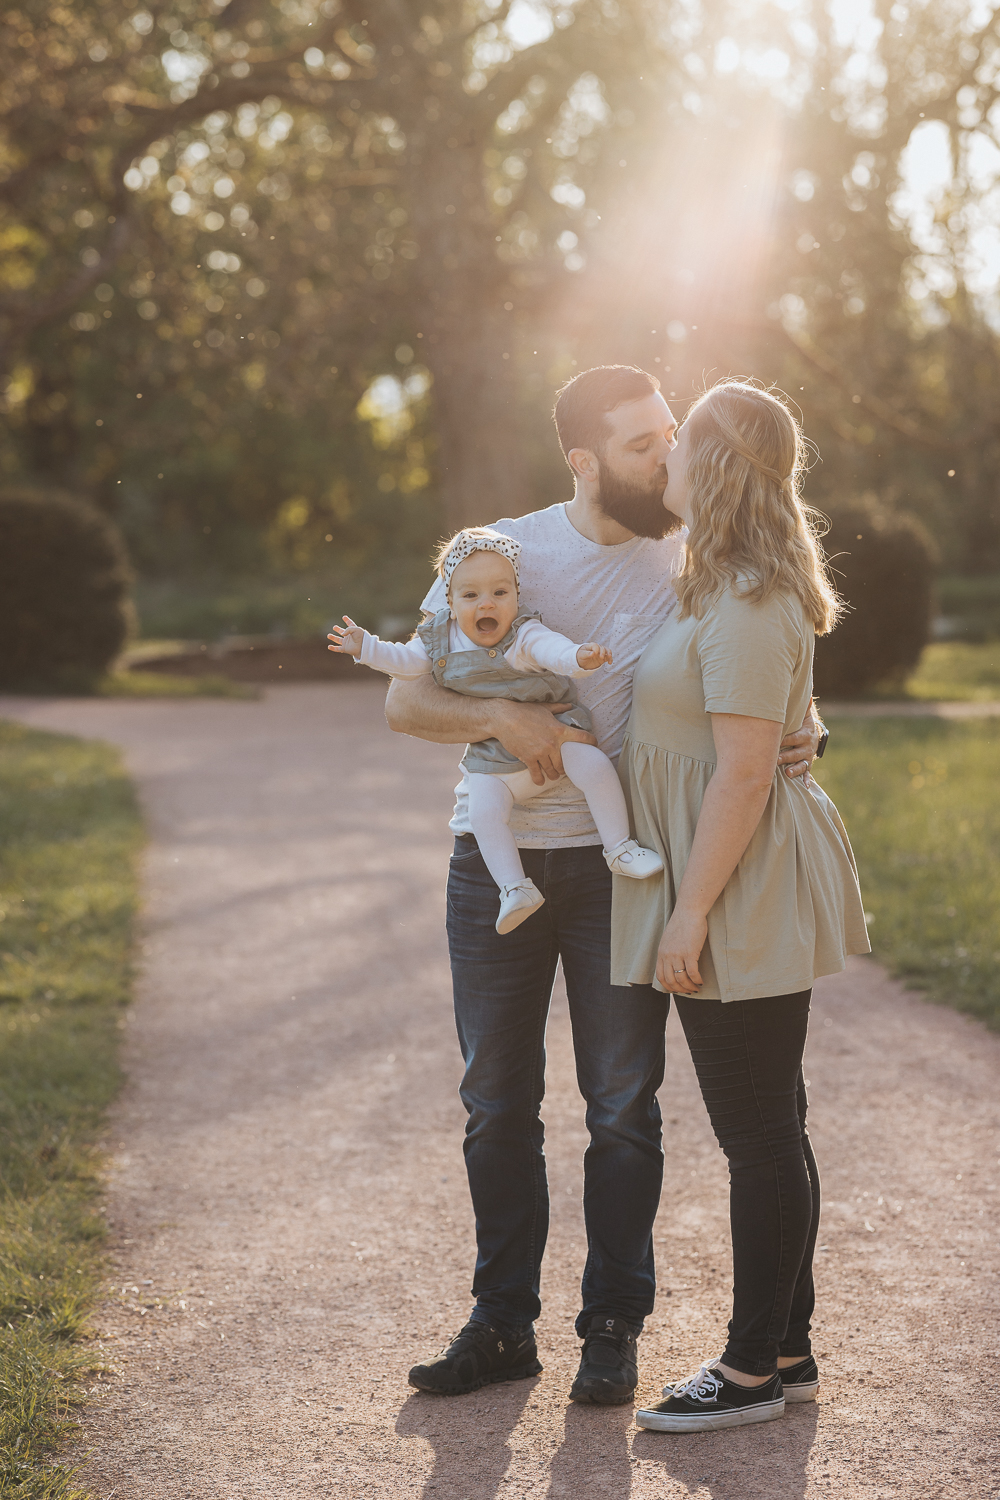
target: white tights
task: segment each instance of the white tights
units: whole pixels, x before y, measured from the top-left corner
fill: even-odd
[[[514,885],[524,880],[524,872],[517,846],[509,828],[509,818],[514,803],[525,803],[556,784],[548,781],[542,786],[536,785],[526,770],[508,775],[477,773],[469,774],[469,816],[472,829],[489,872],[499,887]],[[615,769],[608,757],[595,746],[570,741],[562,745],[562,761],[569,780],[583,792],[606,851],[629,838],[628,817],[624,795]]]

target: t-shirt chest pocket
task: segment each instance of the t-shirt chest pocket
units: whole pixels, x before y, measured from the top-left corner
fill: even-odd
[[[661,615],[616,613],[613,619],[612,638],[610,644],[616,668],[632,668],[654,635],[666,621],[670,612],[666,611]]]

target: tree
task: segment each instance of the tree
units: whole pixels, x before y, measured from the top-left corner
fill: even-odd
[[[164,159],[152,149],[208,114],[228,130],[240,105],[274,94],[301,118],[323,116],[328,137],[339,145],[338,182],[383,201],[384,217],[359,256],[366,278],[351,277],[350,296],[321,310],[327,336],[355,348],[389,333],[417,350],[434,379],[439,486],[451,523],[525,505],[528,480],[518,456],[515,322],[523,336],[566,271],[567,245],[586,221],[584,188],[565,173],[572,140],[587,125],[635,122],[638,90],[653,98],[670,71],[669,10],[637,0],[580,0],[576,7],[539,3],[539,40],[520,47],[506,28],[511,4],[441,0],[417,8],[401,0],[368,10],[357,1],[293,7],[233,0],[213,20],[189,0],[165,15],[94,0],[74,9],[28,4],[5,16],[2,40],[19,63],[4,86],[2,157],[9,170],[0,187],[10,248],[3,312],[8,363],[32,331],[60,317],[105,280],[136,228],[147,163]],[[183,184],[175,190],[208,218],[222,173],[204,186],[209,208]],[[642,55],[649,74],[637,86],[633,61]]]
[[[545,415],[554,383],[589,362],[628,359],[662,372],[666,394],[681,403],[703,377],[732,371],[778,381],[799,400],[824,457],[809,486],[822,503],[873,488],[954,534],[952,562],[996,566],[996,338],[964,262],[976,192],[972,148],[989,134],[998,34],[955,0],[896,13],[880,0],[868,35],[840,40],[825,4],[749,8],[658,0],[539,0],[531,13],[502,0],[389,0],[385,3],[237,0],[215,13],[201,0],[135,13],[110,0],[50,11],[35,0],[0,21],[12,65],[0,88],[0,315],[6,322],[16,465],[88,470],[109,506],[145,462],[132,531],[202,538],[273,537],[284,505],[307,502],[304,528],[356,557],[359,517],[393,494],[422,517],[406,537],[543,503],[563,481]],[[937,251],[915,237],[898,196],[904,152],[933,119],[962,163],[940,208]],[[374,380],[388,378],[412,425],[373,451],[354,411]],[[158,454],[172,443],[183,480],[161,505]],[[191,490],[194,473],[208,473],[216,514]],[[263,447],[295,449],[286,477]]]
[[[817,11],[817,42],[808,89],[788,141],[786,185],[776,219],[766,298],[773,332],[786,341],[788,384],[807,387],[810,419],[825,461],[814,482],[834,506],[840,493],[870,488],[920,514],[940,538],[951,566],[974,572],[1000,568],[1000,516],[996,477],[1000,456],[1000,419],[992,393],[1000,376],[995,285],[977,284],[972,235],[983,217],[975,160],[999,144],[996,108],[1000,59],[1000,10],[978,14],[964,4],[946,3],[923,7],[877,6],[860,67],[850,68],[848,50],[837,44],[829,16]],[[929,135],[945,145],[954,170],[926,224],[926,207],[913,200],[905,175],[908,156],[927,145]]]

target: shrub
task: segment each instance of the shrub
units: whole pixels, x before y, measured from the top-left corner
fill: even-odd
[[[933,540],[918,520],[883,506],[875,495],[866,495],[828,510],[832,525],[824,542],[838,589],[851,608],[830,636],[816,640],[815,692],[841,698],[859,695],[881,684],[900,684],[917,665],[930,634],[933,582],[938,554]]]
[[[122,540],[110,520],[90,506],[61,491],[9,488],[0,490],[0,684],[7,689],[87,690],[93,686],[122,649],[131,629],[130,571]]]

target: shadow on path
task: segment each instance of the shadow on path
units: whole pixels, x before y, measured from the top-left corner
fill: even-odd
[[[539,1383],[537,1378],[490,1386],[463,1397],[442,1397],[414,1391],[399,1412],[395,1430],[399,1438],[424,1438],[433,1449],[433,1467],[419,1494],[439,1500],[494,1500],[503,1482],[514,1456],[509,1441]],[[517,1495],[516,1484],[507,1494]]]
[[[582,1495],[598,1497],[602,1500],[626,1500],[631,1492],[632,1463],[629,1450],[629,1438],[633,1425],[633,1405],[629,1404],[603,1410],[571,1404],[566,1409],[562,1440],[553,1458],[546,1500],[582,1500]],[[586,1455],[581,1473],[581,1453]]]
[[[697,1434],[673,1435],[638,1430],[633,1440],[634,1471],[641,1471],[651,1493],[676,1494],[679,1488],[704,1500],[802,1500],[810,1489],[809,1460],[817,1435],[819,1409],[815,1403],[789,1407],[781,1421],[742,1428]],[[618,1500],[619,1490],[608,1490],[608,1494]]]

